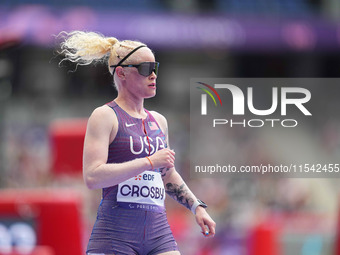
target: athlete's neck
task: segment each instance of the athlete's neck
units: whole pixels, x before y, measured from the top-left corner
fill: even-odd
[[[131,116],[137,118],[142,118],[142,119],[146,118],[147,114],[144,109],[144,99],[134,99],[123,97],[125,98],[118,96],[114,101],[125,111]]]

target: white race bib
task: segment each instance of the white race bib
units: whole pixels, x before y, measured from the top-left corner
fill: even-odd
[[[160,209],[164,209],[165,191],[160,172],[148,171],[144,171],[144,172],[119,184],[118,187],[117,200],[118,204],[123,205],[132,209],[148,209],[155,210],[154,206]]]

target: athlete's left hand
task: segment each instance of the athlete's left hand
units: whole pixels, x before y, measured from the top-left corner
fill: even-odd
[[[200,206],[197,206],[196,211],[195,219],[196,219],[197,224],[201,227],[202,233],[205,237],[214,237],[216,224],[212,219],[204,208]]]

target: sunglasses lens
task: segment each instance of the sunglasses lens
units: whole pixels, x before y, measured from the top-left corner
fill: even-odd
[[[152,73],[149,73],[149,68],[150,64],[149,66],[150,63],[144,62],[146,63],[142,63],[138,66],[138,70],[139,74],[140,74],[146,77],[150,75]]]
[[[138,70],[139,74],[140,74],[146,77],[152,74],[152,72],[155,72],[156,76],[158,73],[158,69],[159,63],[157,62],[146,62],[139,65]]]
[[[158,74],[159,62],[155,62],[154,64],[154,68],[153,70],[157,76]]]

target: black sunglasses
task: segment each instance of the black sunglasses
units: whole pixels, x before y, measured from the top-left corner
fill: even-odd
[[[152,74],[153,71],[156,75],[158,75],[159,63],[160,62],[142,62],[142,63],[135,65],[131,64],[127,65],[112,65],[109,67],[113,67],[115,68],[119,66],[124,67],[135,67],[138,69],[138,73],[146,77],[147,77]]]

